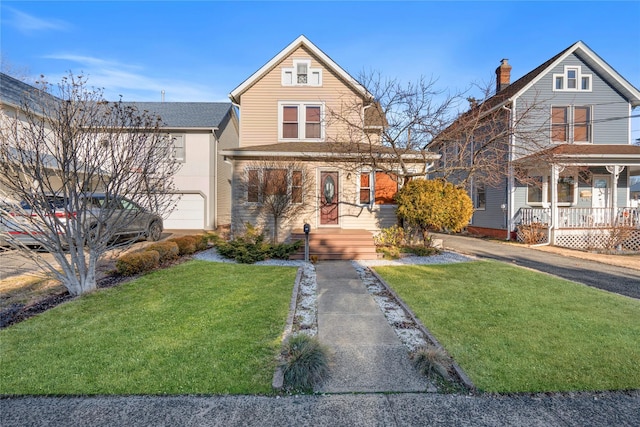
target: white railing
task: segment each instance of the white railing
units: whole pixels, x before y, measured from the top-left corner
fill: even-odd
[[[626,207],[613,210],[610,208],[558,208],[558,223],[556,228],[562,229],[567,228],[585,228],[589,229],[608,228],[618,226],[624,226],[640,228],[640,208],[632,208]],[[547,225],[551,224],[551,209],[547,208],[521,208],[516,218],[516,224],[528,225],[538,223]]]

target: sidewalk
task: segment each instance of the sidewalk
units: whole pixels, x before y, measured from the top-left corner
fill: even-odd
[[[333,363],[331,367],[331,377],[315,391],[330,393],[357,392],[415,392],[426,391],[429,384],[428,380],[414,369],[410,362],[407,348],[402,344],[349,261],[328,261],[319,263],[316,267],[318,302],[318,337],[320,342],[328,346],[333,352]]]

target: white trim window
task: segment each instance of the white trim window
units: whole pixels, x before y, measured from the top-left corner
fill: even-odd
[[[531,206],[544,206],[551,203],[551,185],[549,176],[532,176],[531,179],[535,182],[528,185],[527,192],[527,204]],[[564,175],[558,178],[557,187],[557,196],[558,206],[573,206],[577,204],[578,198],[578,176]]]
[[[178,162],[186,162],[185,135],[175,135],[171,134],[171,140],[173,147],[173,158]]]
[[[322,68],[311,68],[311,60],[307,59],[298,59],[293,61],[293,67],[282,68],[282,76],[281,81],[283,86],[322,86]]]
[[[262,169],[256,168],[246,169],[247,191],[247,203],[261,204],[265,198],[271,196],[280,197],[292,204],[299,204],[303,203],[303,174],[301,170],[289,170],[285,168],[270,168]]]
[[[290,102],[283,101],[279,103],[279,141],[324,141],[324,125],[323,121],[324,113],[324,103]]]
[[[551,117],[551,143],[592,143],[592,118],[593,110],[592,106],[575,106],[552,106]]]
[[[358,180],[358,204],[363,205],[396,205],[395,196],[399,190],[400,186],[398,175],[390,172],[377,171],[375,172],[364,170],[360,172]]]
[[[486,195],[485,184],[482,182],[475,182],[474,185],[474,198],[473,196],[474,209],[477,210],[482,211],[486,209]]]
[[[560,74],[553,74],[553,91],[583,91],[590,92],[592,89],[592,74],[582,73],[582,66],[572,66],[564,65],[564,72]]]

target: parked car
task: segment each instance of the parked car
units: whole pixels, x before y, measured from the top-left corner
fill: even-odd
[[[163,222],[162,217],[155,213],[151,212],[129,199],[122,196],[109,196],[104,193],[88,193],[84,195],[85,201],[82,205],[87,207],[81,218],[89,223],[89,228],[96,228],[101,220],[101,212],[104,216],[105,211],[109,213],[106,218],[105,226],[116,225],[116,236],[123,237],[133,237],[137,236],[144,237],[150,241],[156,241],[160,239],[163,231]]]
[[[30,213],[22,208],[20,203],[13,200],[5,199],[0,201],[0,246],[6,247],[16,243],[28,246],[39,246],[39,242],[34,237],[38,232],[33,225],[33,220],[29,218]]]

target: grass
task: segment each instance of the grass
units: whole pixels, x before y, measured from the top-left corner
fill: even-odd
[[[497,262],[482,261],[466,263],[426,266],[380,267],[376,269],[439,340],[481,391],[505,393],[516,392],[587,391],[640,389],[640,301],[599,290],[543,274]]]
[[[296,272],[296,268],[222,264],[199,261],[191,261],[171,268],[157,271],[118,287],[99,291],[55,308],[33,318],[0,331],[0,394],[23,395],[169,394],[266,394],[271,392],[271,384]]]
[[[41,298],[66,291],[65,287],[56,280],[48,279],[35,275],[21,275],[23,276],[13,277],[8,279],[0,280],[0,310],[4,310],[15,304],[28,304],[36,301]]]

